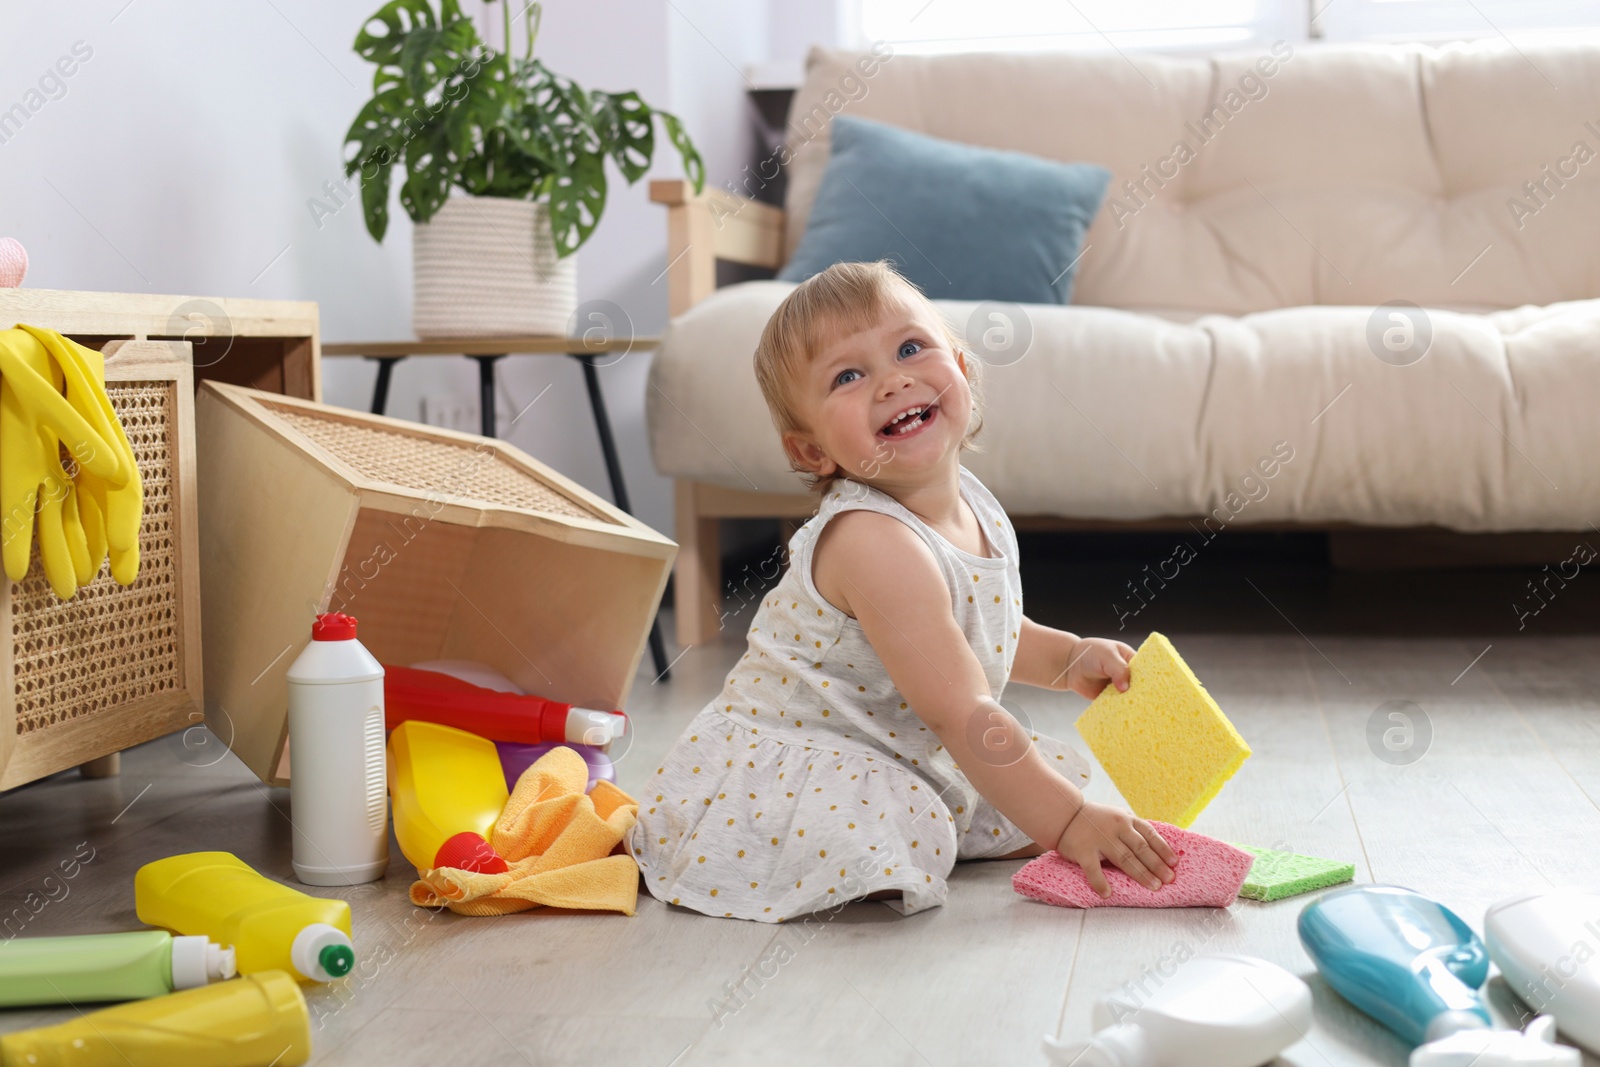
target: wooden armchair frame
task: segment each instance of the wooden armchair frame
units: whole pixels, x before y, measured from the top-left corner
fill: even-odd
[[[774,206],[710,188],[696,196],[688,180],[652,180],[650,200],[668,206],[668,288],[670,317],[677,318],[716,289],[716,264],[720,260],[773,269],[781,267],[785,212]],[[743,491],[682,479],[676,479],[674,536],[680,547],[673,574],[677,641],[682,648],[712,638],[721,627],[722,603],[719,520],[725,518],[777,517],[800,521],[816,512],[817,500],[807,493],[786,494]]]

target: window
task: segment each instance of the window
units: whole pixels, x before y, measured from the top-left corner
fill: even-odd
[[[986,50],[1118,49],[1185,50],[1264,42],[1283,35],[1275,24],[1281,5],[1268,0],[1005,0],[859,0],[862,43],[885,39],[899,52],[936,52]]]
[[[1565,0],[1335,0],[1320,0],[1315,26],[1326,40],[1414,41],[1435,42],[1505,36],[1514,43],[1549,38],[1572,39],[1574,30],[1581,36],[1600,36],[1600,3]]]
[[[1381,41],[1439,42],[1503,36],[1514,43],[1549,38],[1600,38],[1600,0],[838,0],[852,11],[845,20],[856,28],[858,48],[883,39],[900,52],[928,52],[1074,49],[1179,52],[1270,44],[1272,40]]]

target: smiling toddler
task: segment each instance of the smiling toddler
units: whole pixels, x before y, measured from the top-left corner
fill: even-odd
[[[1082,797],[1090,766],[1070,745],[1027,729],[998,703],[1008,680],[1093,697],[1109,683],[1127,689],[1130,646],[1041,626],[1024,616],[1016,534],[1000,503],[958,459],[980,430],[978,366],[920,290],[881,262],[837,264],[800,284],[773,313],[755,352],[755,371],[790,463],[819,497],[818,511],[788,542],[789,567],[756,610],[745,651],[717,696],[691,721],[643,788],[638,823],[625,841],[652,896],[710,915],[777,923],[856,899],[882,900],[905,916],[945,903],[948,877],[956,861],[1025,858],[1053,849],[1082,866],[1092,886],[1105,894],[1102,858],[1154,889],[1172,880],[1176,855],[1145,820]]]

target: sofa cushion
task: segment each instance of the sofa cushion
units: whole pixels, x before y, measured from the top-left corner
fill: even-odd
[[[962,456],[1012,513],[1118,520],[1213,514],[1222,522],[1351,522],[1376,525],[1438,524],[1462,531],[1588,529],[1600,491],[1600,429],[1589,385],[1600,380],[1600,299],[1486,314],[1428,311],[1432,342],[1422,359],[1404,366],[1377,357],[1372,326],[1385,327],[1389,309],[1310,306],[1239,316],[1203,315],[1188,323],[1114,309],[1036,304],[1013,310],[1026,319],[1033,339],[1023,356],[984,366],[985,426],[977,441],[987,450]],[[671,323],[650,369],[647,416],[654,460],[661,474],[750,491],[803,493],[803,483],[789,468],[751,368],[752,353],[765,322],[794,284],[761,280],[720,289]],[[977,318],[980,304],[939,300],[936,305],[960,332]],[[1261,464],[1277,458],[1273,477],[1263,478]]]
[[[837,262],[888,259],[930,298],[1069,304],[1074,272],[1084,236],[1103,199],[1111,172],[1096,164],[1065,164],[1022,153],[983,148],[935,138],[886,124],[841,114],[832,124],[832,151],[804,235],[778,278],[799,283]]]
[[[1073,297],[1075,304],[1239,314],[1312,304],[1374,305],[1400,298],[1428,307],[1504,308],[1600,296],[1600,110],[1600,47],[1590,44],[1517,45],[1493,39],[1440,47],[1287,45],[1207,56],[1069,53],[889,55],[813,49],[789,116],[786,254],[794,252],[829,158],[831,118],[839,113],[865,117],[957,141],[1107,166],[1114,174],[1104,205],[1087,237]]]

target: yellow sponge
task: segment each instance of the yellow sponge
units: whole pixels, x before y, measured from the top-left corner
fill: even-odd
[[[1152,631],[1130,662],[1130,686],[1125,693],[1108,684],[1078,719],[1075,725],[1135,815],[1187,828],[1252,752],[1165,635]]]

